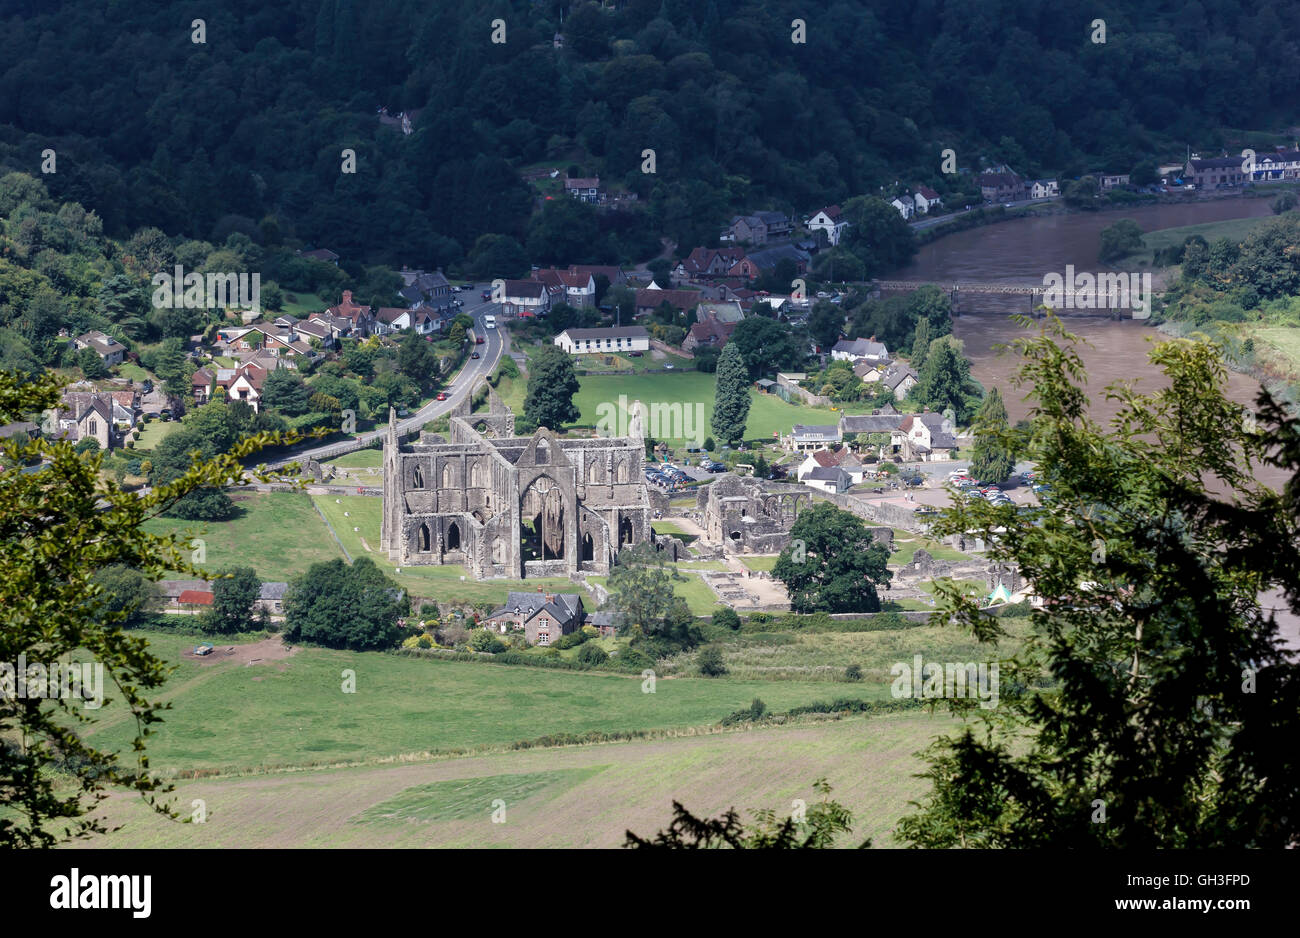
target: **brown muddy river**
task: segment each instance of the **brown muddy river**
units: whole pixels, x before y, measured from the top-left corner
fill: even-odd
[[[1271,214],[1269,199],[1224,199],[1190,203],[1144,206],[1122,211],[1033,217],[979,228],[942,238],[923,248],[911,265],[887,276],[891,279],[913,279],[938,283],[992,281],[1042,285],[1044,273],[1064,270],[1067,263],[1084,272],[1102,269],[1097,260],[1100,231],[1121,218],[1132,218],[1144,231]],[[1061,316],[1068,330],[1085,340],[1078,348],[1088,375],[1087,390],[1092,418],[1106,426],[1117,412],[1119,404],[1105,398],[1104,387],[1120,380],[1132,380],[1140,391],[1151,392],[1164,384],[1147,359],[1153,343],[1167,337],[1141,321],[1066,311]],[[1009,319],[1009,312],[1029,312],[1029,296],[992,296],[967,293],[962,296],[962,314],[954,320],[954,334],[963,341],[972,363],[972,375],[986,388],[997,386],[1003,394],[1011,421],[1026,417],[1031,404],[1024,400],[1027,389],[1014,389],[1009,378],[1018,366],[1013,352],[999,353],[998,348],[1027,333]],[[1249,376],[1228,372],[1227,394],[1241,404],[1253,404],[1260,385]],[[1273,471],[1261,471],[1260,479],[1276,486],[1281,480]]]

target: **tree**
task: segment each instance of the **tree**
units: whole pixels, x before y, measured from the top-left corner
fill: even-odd
[[[575,657],[578,662],[589,667],[595,667],[607,661],[609,657],[608,653],[598,644],[588,641],[582,645]]]
[[[255,570],[249,567],[234,567],[223,571],[212,583],[213,604],[200,615],[198,624],[204,631],[229,634],[246,630],[250,624],[252,608],[259,596],[262,583]]]
[[[919,373],[923,368],[931,339],[928,320],[922,319],[917,321],[911,352],[911,367]]]
[[[145,614],[152,611],[158,597],[158,587],[139,570],[122,564],[116,564],[98,569],[91,575],[90,582],[100,590],[99,606],[108,615],[109,621],[116,621],[128,625],[137,624]]]
[[[402,373],[414,381],[422,383],[428,381],[438,373],[439,359],[430,342],[429,342],[412,330],[404,336],[398,350],[398,366]]]
[[[711,419],[711,430],[716,437],[728,443],[736,442],[743,438],[751,402],[749,376],[739,349],[734,341],[724,346],[718,361],[714,406]]]
[[[186,536],[149,534],[141,525],[194,488],[238,483],[245,473],[239,461],[262,446],[292,444],[296,437],[262,435],[192,469],[168,484],[144,493],[124,491],[101,470],[103,457],[80,458],[69,444],[15,436],[0,444],[5,465],[40,465],[36,471],[4,473],[0,485],[0,662],[93,662],[102,667],[102,680],[90,679],[75,697],[53,696],[42,701],[0,693],[0,722],[10,743],[0,747],[0,785],[7,811],[0,823],[0,846],[51,846],[68,838],[106,832],[103,823],[89,814],[110,787],[137,791],[155,811],[176,816],[156,795],[172,790],[150,768],[147,753],[148,734],[166,707],[156,696],[168,673],[164,662],[152,654],[149,642],[122,633],[141,594],[134,587],[119,591],[119,568],[135,569],[152,582],[174,571],[190,576],[201,575],[190,563]],[[0,373],[0,424],[21,421],[31,413],[58,406],[61,388],[56,377]],[[130,746],[101,749],[92,744],[97,709],[82,703],[115,688],[111,698],[114,718],[137,726]],[[274,477],[257,473],[262,482]],[[122,760],[134,748],[134,759]]]
[[[958,531],[987,537],[990,562],[1020,570],[1044,604],[1030,613],[1030,637],[1012,656],[990,647],[1004,634],[1000,619],[989,617],[953,583],[940,582],[937,621],[968,630],[1000,663],[1002,696],[996,709],[981,709],[968,699],[950,703],[984,725],[938,740],[928,753],[930,792],[898,827],[903,840],[929,848],[1275,849],[1300,846],[1300,753],[1292,743],[1300,727],[1300,664],[1280,640],[1278,622],[1259,597],[1275,589],[1293,614],[1300,605],[1300,564],[1293,549],[1295,514],[1294,476],[1300,469],[1300,423],[1263,390],[1249,422],[1242,407],[1225,398],[1224,350],[1203,341],[1177,340],[1156,344],[1148,356],[1164,388],[1146,395],[1112,386],[1121,410],[1105,429],[1087,416],[1086,379],[1073,337],[1052,317],[1035,334],[1013,343],[1022,360],[1015,381],[1036,399],[1026,453],[1050,483],[1037,510],[1023,514],[984,503],[961,504],[942,513],[931,529],[939,537]],[[1257,466],[1274,466],[1292,477],[1281,494],[1256,481]]]
[[[398,619],[409,613],[409,597],[367,557],[361,557],[350,565],[340,559],[314,564],[302,575],[292,582],[284,602],[286,626],[284,635],[287,641],[306,641],[330,647],[358,651],[387,649],[397,644],[403,634]]]
[[[110,373],[108,368],[98,353],[94,349],[86,348],[78,352],[77,363],[85,378],[93,380],[107,378]]]
[[[969,415],[970,406],[968,400],[972,390],[969,377],[970,362],[957,349],[950,338],[933,340],[927,356],[925,365],[921,372],[917,388],[909,395],[934,411],[941,412],[951,409],[958,423],[963,422]]]
[[[525,417],[537,426],[556,430],[578,419],[580,412],[572,400],[580,387],[571,356],[556,346],[546,343],[531,360],[524,409]]]
[[[809,807],[803,819],[787,816],[778,821],[776,812],[769,809],[757,812],[748,830],[733,807],[716,820],[696,817],[679,802],[673,801],[673,819],[668,828],[660,831],[651,838],[642,838],[627,830],[625,848],[690,849],[715,848],[750,849],[830,849],[838,838],[852,830],[854,816],[847,808],[829,798],[832,788],[825,779],[818,779],[812,786],[823,798]],[[866,849],[872,844],[869,838],[859,846]]]
[[[153,486],[163,486],[183,477],[195,461],[209,460],[219,451],[230,448],[234,442],[233,435],[205,434],[196,428],[188,426],[165,438],[153,451],[150,481]],[[234,504],[223,490],[197,485],[169,504],[165,510],[167,516],[191,520],[216,521],[229,519],[235,512]],[[196,411],[195,416],[211,407],[225,411],[225,405],[214,403]]]
[[[891,204],[879,198],[859,196],[848,200],[843,206],[842,218],[850,223],[844,234],[841,244],[862,263],[865,277],[872,277],[884,271],[895,269],[906,264],[917,251],[915,236],[911,228]]]
[[[270,372],[265,379],[261,392],[265,406],[276,409],[288,416],[301,416],[309,412],[312,392],[300,375],[290,369],[280,368]]]
[[[673,596],[672,577],[662,553],[648,542],[620,551],[617,564],[611,572],[608,580],[609,604],[615,614],[615,623],[620,632],[634,626],[644,631],[653,631],[667,614]]]
[[[1104,263],[1109,263],[1143,248],[1143,231],[1132,219],[1122,219],[1102,230],[1100,237],[1100,247],[1097,259]]]
[[[1070,207],[1091,209],[1096,207],[1096,200],[1099,193],[1099,186],[1094,176],[1085,176],[1080,179],[1065,183],[1062,189],[1062,198],[1066,205]]]
[[[766,317],[751,315],[736,324],[730,340],[724,348],[736,347],[741,354],[751,379],[757,380],[767,373],[799,368],[807,356],[807,340],[805,335]]]
[[[838,305],[823,300],[815,303],[808,319],[809,333],[821,349],[829,349],[839,340],[844,324],[844,314]]]
[[[860,518],[827,502],[823,502],[800,514],[791,529],[791,543],[782,551],[771,574],[786,585],[794,612],[875,612],[881,609],[876,587],[888,584],[892,578],[887,566],[889,551],[875,540]]]
[[[970,470],[976,479],[983,482],[1002,483],[1010,477],[1015,465],[1015,451],[1008,433],[1008,415],[999,390],[995,387],[989,391],[975,418],[976,441]]]

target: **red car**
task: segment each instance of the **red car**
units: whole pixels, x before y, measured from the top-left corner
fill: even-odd
[[[436,397],[436,401],[447,401],[447,394],[444,392],[439,392]]]
[[[482,336],[475,336],[475,344],[478,345],[484,344],[485,340]]]

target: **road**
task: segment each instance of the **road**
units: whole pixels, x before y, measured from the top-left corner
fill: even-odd
[[[1019,200],[1006,203],[983,203],[967,207],[933,218],[927,218],[909,223],[914,230],[920,230],[932,227],[949,221],[956,217],[978,209],[994,208],[1001,205],[1015,208],[1032,205],[1044,204],[1059,201],[1059,197],[1047,197],[1049,198]]]
[[[494,329],[487,329],[483,323],[483,316],[496,313],[497,305],[481,299],[481,292],[488,284],[476,284],[457,295],[466,304],[461,311],[473,317],[475,334],[485,337],[485,343],[474,347],[481,357],[477,359],[467,359],[458,374],[444,389],[447,394],[446,401],[431,400],[413,414],[397,420],[398,433],[417,428],[452,411],[470,392],[479,377],[487,377],[493,373],[502,356],[508,351],[509,339],[508,332],[500,325]],[[347,444],[336,441],[329,444],[300,449],[285,457],[267,464],[271,468],[277,468],[294,461],[325,458],[337,455],[340,449]],[[381,428],[355,436],[364,445],[381,438],[387,429],[386,422]]]

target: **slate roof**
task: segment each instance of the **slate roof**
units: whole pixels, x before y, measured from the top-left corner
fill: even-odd
[[[590,339],[615,338],[649,338],[649,332],[642,326],[629,326],[627,327],[584,328],[575,328],[566,330],[559,335],[568,335],[570,339],[576,341]]]
[[[874,414],[870,415],[845,415],[841,417],[840,424],[841,429],[844,434],[887,432],[899,429],[902,419],[898,414]]]
[[[841,483],[851,481],[851,479],[845,471],[838,467],[825,467],[819,466],[809,471],[804,477],[805,481],[809,479],[816,481]]]
[[[795,424],[792,429],[791,436],[798,440],[816,440],[839,441],[841,437],[839,425],[803,425]]]
[[[833,346],[832,351],[847,354],[857,358],[867,358],[881,360],[888,358],[888,350],[885,344],[868,339],[859,338],[854,340],[841,340]]]
[[[509,591],[506,603],[491,614],[488,618],[496,618],[502,615],[522,615],[525,622],[544,611],[563,626],[582,616],[583,608],[581,597],[571,593],[547,594],[523,591]],[[547,602],[548,595],[553,602]]]

